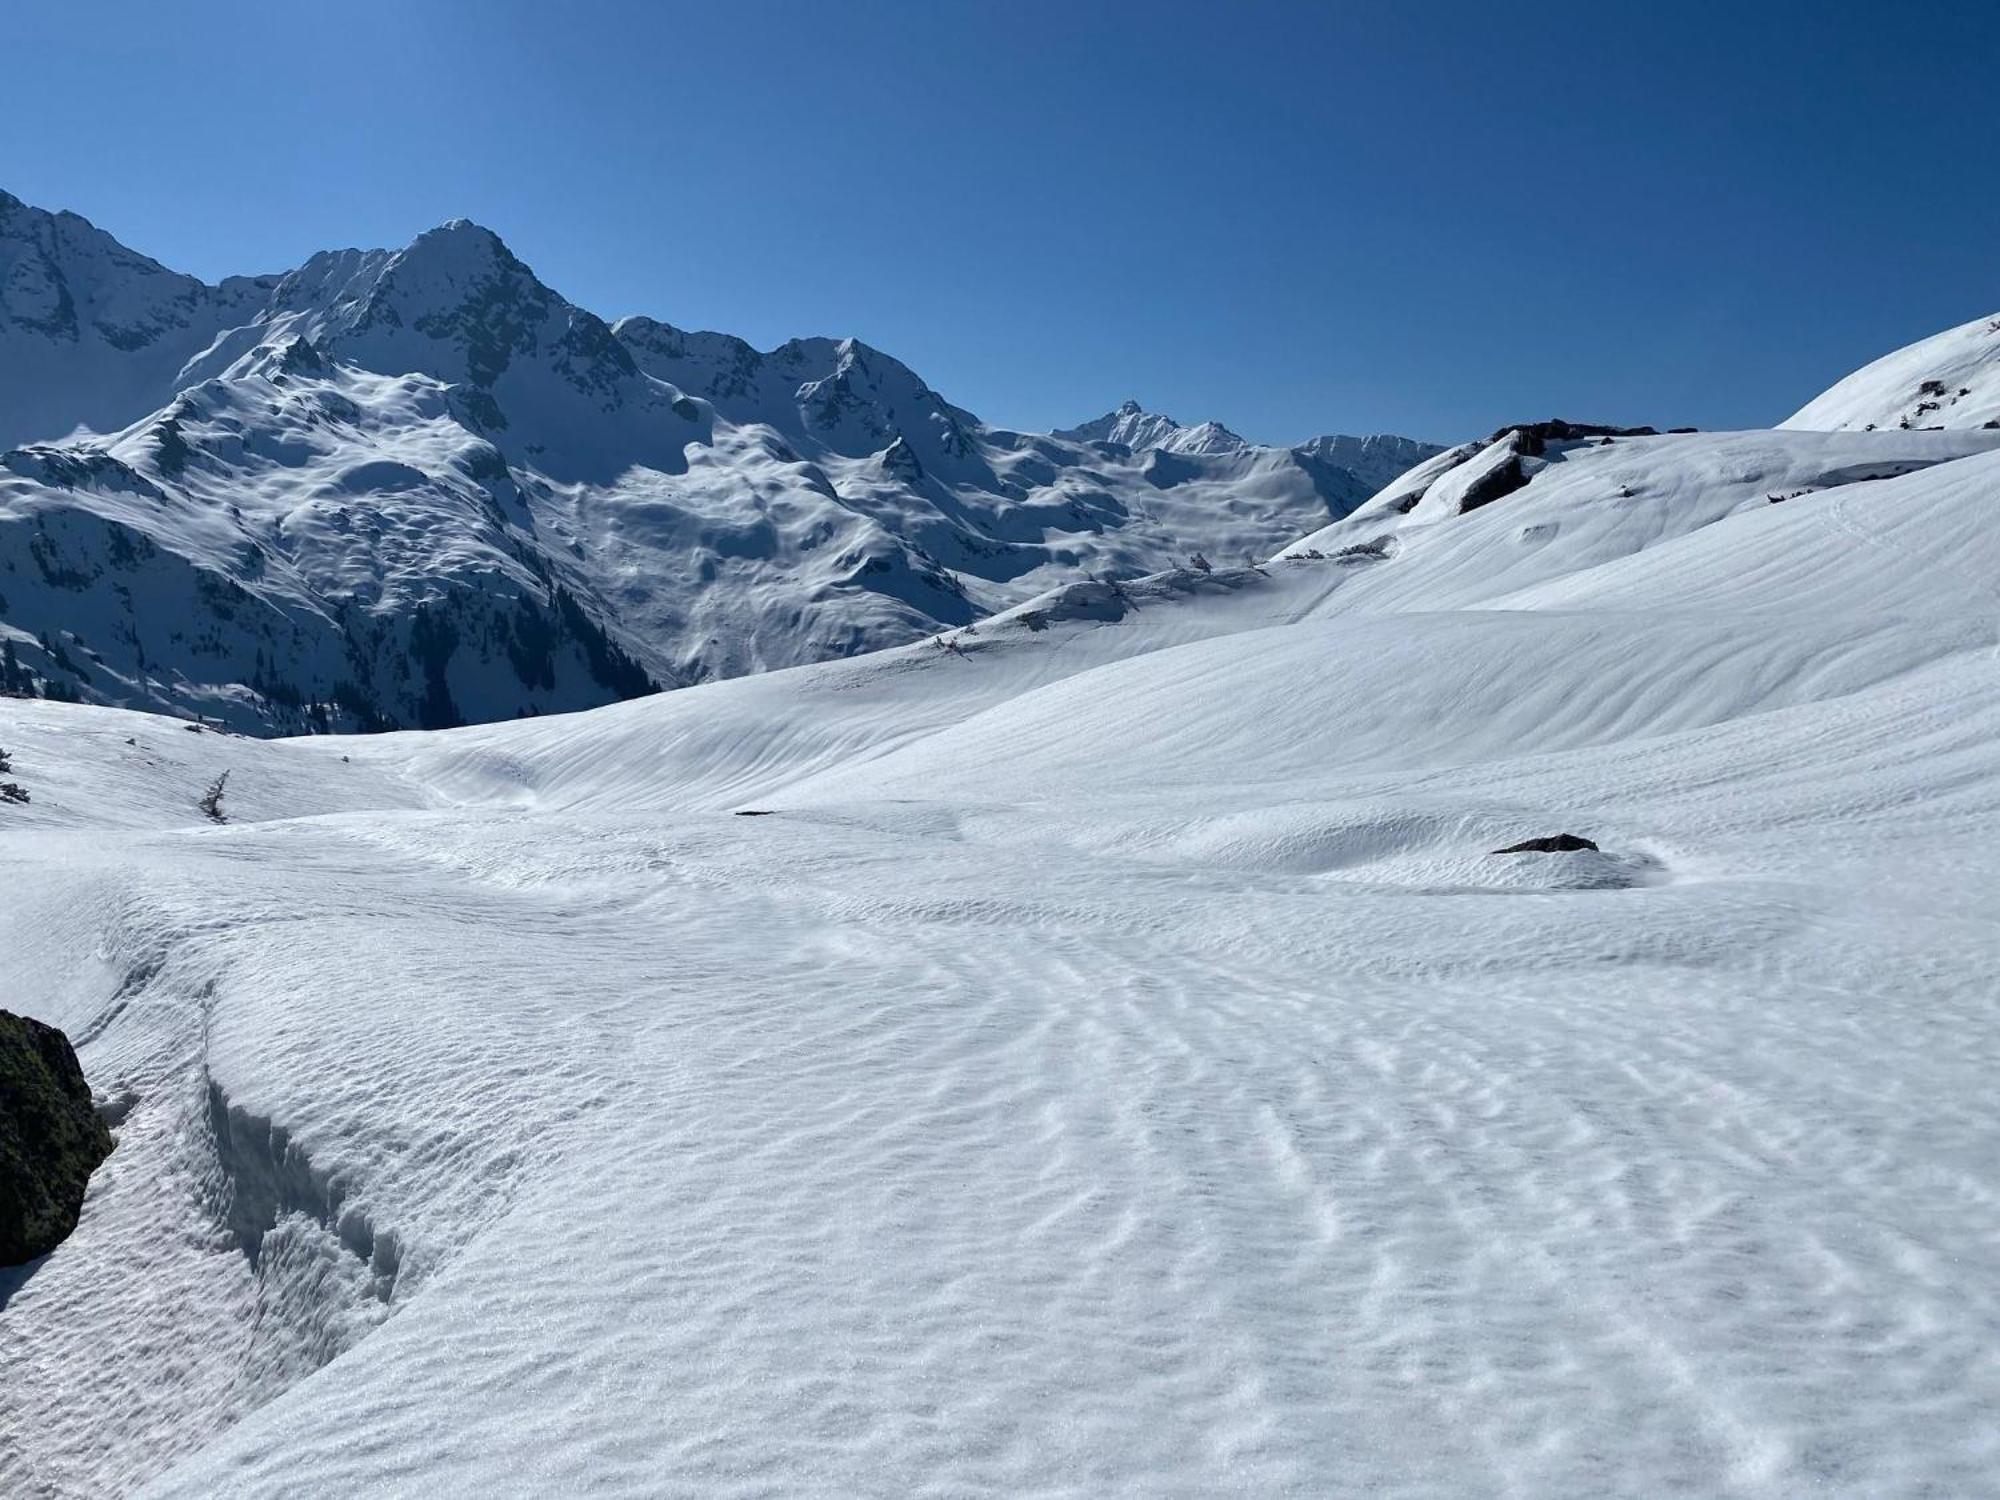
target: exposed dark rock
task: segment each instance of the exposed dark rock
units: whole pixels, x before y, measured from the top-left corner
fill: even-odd
[[[882,467],[888,473],[906,482],[915,482],[924,476],[924,470],[916,454],[906,440],[899,436],[880,456]]]
[[[311,375],[323,374],[327,368],[327,363],[321,351],[309,338],[300,337],[294,339],[285,346],[279,361],[281,368],[288,373]]]
[[[112,1150],[113,1138],[93,1107],[91,1094],[68,1038],[57,1028],[0,1009],[0,1266],[19,1265],[49,1253],[75,1229],[90,1174]]]
[[[1335,561],[1361,563],[1385,560],[1394,554],[1398,543],[1393,536],[1385,534],[1363,542],[1339,549],[1331,555]]]
[[[1458,513],[1466,514],[1506,497],[1524,487],[1531,477],[1521,462],[1522,455],[1539,454],[1543,449],[1541,444],[1517,432],[1511,438],[1512,454],[1464,489]]]
[[[1492,851],[1496,854],[1510,854],[1532,852],[1554,852],[1597,851],[1599,846],[1589,839],[1566,833],[1532,838],[1512,846]]]
[[[1655,436],[1659,431],[1651,426],[1627,427],[1587,423],[1574,423],[1561,419],[1550,419],[1546,421],[1508,425],[1496,430],[1486,441],[1491,444],[1513,433],[1520,435],[1520,451],[1532,456],[1543,453],[1546,443],[1553,441],[1569,441],[1593,437]],[[1690,431],[1694,429],[1675,429],[1679,431]]]
[[[1600,439],[1600,443],[1623,437],[1658,435],[1653,427],[1620,427],[1552,419],[1545,421],[1506,426],[1493,433],[1476,455],[1469,455],[1463,462],[1479,462],[1497,445],[1504,445],[1505,459],[1491,464],[1462,494],[1458,513],[1466,514],[1502,499],[1529,484],[1534,469],[1523,460],[1542,458],[1550,443]],[[1404,513],[1414,508],[1420,496],[1412,496],[1392,507]]]

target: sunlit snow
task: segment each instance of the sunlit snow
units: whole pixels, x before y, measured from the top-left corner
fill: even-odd
[[[134,1097],[72,1241],[0,1287],[0,1491],[68,1495],[900,1495],[1853,1496],[1990,1494],[2000,1462],[2000,1244],[1994,975],[2000,972],[2000,434],[1972,430],[1694,434],[1551,443],[1522,488],[1470,511],[1447,503],[1477,444],[1265,562],[1065,587],[932,641],[559,717],[428,734],[262,742],[111,709],[0,700],[0,738],[33,802],[0,810],[6,1003],[66,1027],[99,1091]],[[1492,854],[1561,831],[1598,851]],[[206,821],[195,799],[225,769],[227,824]]]

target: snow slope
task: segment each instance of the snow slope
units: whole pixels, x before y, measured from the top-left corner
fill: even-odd
[[[1993,314],[1937,334],[1886,355],[1841,380],[1782,424],[1793,429],[2000,428],[2000,314]]]
[[[962,624],[1068,579],[1145,574],[1195,552],[1233,560],[1260,554],[1354,506],[1429,445],[1388,438],[1326,438],[1293,450],[1200,436],[1142,448],[997,430],[947,402],[900,362],[855,340],[801,339],[762,353],[740,340],[633,317],[611,326],[547,288],[490,230],[453,220],[397,251],[324,251],[287,274],[204,285],[137,256],[85,222],[0,197],[0,445],[0,565],[0,686],[211,719],[257,732],[460,724],[580,708],[690,682],[841,656]]]
[[[0,738],[33,802],[0,807],[7,1002],[69,1028],[93,1083],[128,1109],[74,1239],[0,1291],[0,1491],[52,1495],[1296,1494],[1781,1497],[1996,1494],[2000,1384],[2000,1125],[1992,1107],[2000,879],[2000,433],[1790,431],[1469,444],[1264,564],[1062,585],[936,640],[530,722],[368,737],[259,742],[111,709],[0,701]],[[1590,836],[1598,852],[1502,856],[1489,851],[1557,830]],[[224,768],[234,822],[207,825],[193,799]]]

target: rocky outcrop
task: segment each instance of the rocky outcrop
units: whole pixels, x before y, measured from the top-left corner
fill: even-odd
[[[112,1137],[93,1107],[90,1091],[69,1041],[59,1029],[0,1010],[0,1266],[18,1265],[48,1253],[75,1229],[90,1175],[112,1150]]]
[[[1575,441],[1587,438],[1653,436],[1658,435],[1658,429],[1650,426],[1626,427],[1589,423],[1576,423],[1557,418],[1545,421],[1509,425],[1496,430],[1487,441],[1492,442],[1516,433],[1520,440],[1520,451],[1533,455],[1542,454],[1548,442]],[[1695,429],[1679,428],[1674,432],[1687,432]]]
[[[1436,453],[1384,485],[1352,514],[1359,516],[1410,516],[1421,524],[1473,513],[1522,489],[1549,463],[1560,461],[1568,448],[1660,434],[1653,427],[1625,427],[1553,419],[1504,426],[1482,441],[1470,442]]]
[[[1493,436],[1487,449],[1467,465],[1457,513],[1469,513],[1526,487],[1537,466],[1523,461],[1543,458],[1552,443],[1573,443],[1594,438],[1604,442],[1619,437],[1657,436],[1657,429],[1650,427],[1621,427],[1553,419],[1499,429]]]

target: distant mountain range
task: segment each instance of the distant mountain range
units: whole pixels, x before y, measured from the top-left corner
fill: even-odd
[[[78,217],[0,197],[0,690],[199,715],[250,732],[438,726],[591,706],[689,682],[851,654],[963,624],[1071,579],[1137,577],[1197,552],[1234,562],[1262,556],[1350,511],[1438,446],[1398,437],[1323,437],[1289,448],[1254,446],[1215,422],[1189,427],[1129,403],[1093,422],[1048,436],[993,428],[946,400],[897,359],[854,340],[799,339],[771,350],[637,316],[610,325],[546,287],[491,231],[458,219],[400,249],[323,251],[292,272],[206,283],[159,266]]]

